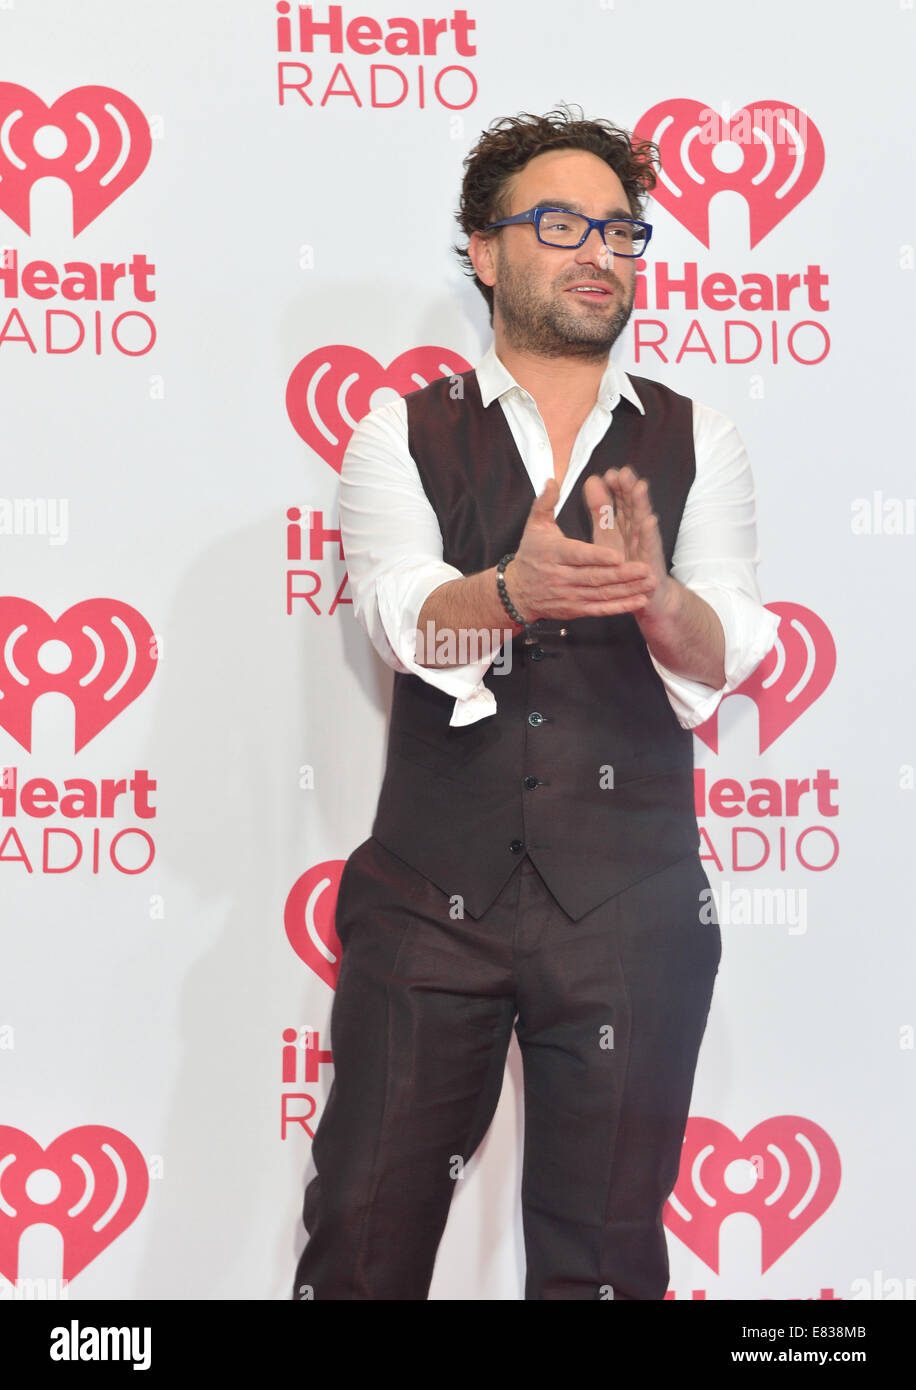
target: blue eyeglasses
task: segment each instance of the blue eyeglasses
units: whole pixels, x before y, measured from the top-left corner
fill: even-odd
[[[539,241],[545,245],[566,249],[574,249],[584,244],[592,228],[596,228],[605,243],[614,255],[633,259],[643,254],[652,235],[652,226],[644,221],[624,218],[596,219],[569,210],[539,205],[527,211],[491,224],[481,230],[487,232],[503,226],[532,223]]]

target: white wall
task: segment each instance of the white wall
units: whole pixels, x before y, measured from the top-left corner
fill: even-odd
[[[691,1247],[670,1235],[673,1293],[752,1299],[888,1296],[887,1279],[912,1279],[911,1106],[914,1061],[910,857],[914,808],[911,723],[913,182],[909,174],[913,8],[853,4],[642,1],[470,5],[467,11],[401,2],[401,15],[456,20],[421,56],[329,51],[278,53],[274,3],[0,1],[1,77],[48,103],[87,85],[122,94],[116,119],[89,93],[76,103],[115,139],[74,183],[76,208],[92,201],[137,107],[121,192],[74,237],[70,190],[55,177],[33,185],[29,233],[12,218],[31,172],[51,174],[0,120],[0,244],[8,248],[0,334],[1,593],[42,607],[54,621],[78,602],[97,601],[56,630],[8,598],[0,599],[0,762],[18,770],[0,814],[2,1124],[6,1203],[16,1174],[45,1169],[0,1217],[0,1273],[58,1280],[64,1229],[75,1297],[287,1298],[301,1242],[300,1200],[311,1169],[309,1135],[280,1112],[321,1115],[332,1067],[317,1061],[318,1081],[283,1080],[283,1029],[315,1028],[325,1048],[332,989],[293,949],[283,915],[293,884],[311,874],[287,913],[301,947],[306,899],[327,933],[340,864],[369,831],[380,779],[390,678],[344,602],[329,612],[346,571],[332,543],[312,561],[287,559],[287,508],[316,510],[337,528],[335,460],[351,426],[298,400],[298,434],[284,405],[290,374],[312,353],[343,380],[347,345],[382,363],[371,381],[364,361],[347,405],[352,417],[383,397],[387,364],[424,345],[441,364],[475,363],[490,341],[484,303],[450,254],[463,156],[494,117],[571,101],[630,128],[656,106],[687,98],[718,112],[777,105],[806,114],[810,191],[752,246],[747,200],[736,186],[711,202],[709,247],[684,225],[676,194],[658,192],[647,272],[648,299],[614,352],[621,364],[716,406],[739,425],[756,473],[763,600],[782,606],[787,669],[752,685],[766,727],[785,726],[762,752],[754,700],[730,697],[695,749],[708,782],[823,778],[791,814],[729,816],[717,792],[701,822],[723,919],[724,954],[691,1109],[737,1135],[725,1180],[694,1195]],[[432,1298],[519,1299],[524,1281],[518,1201],[521,1121],[520,1058],[513,1048],[497,1120],[458,1191],[437,1265]],[[152,679],[77,751],[65,673],[41,672],[37,645],[91,670],[95,624],[114,665]],[[680,279],[695,265],[698,278],[813,274],[773,310],[716,307],[728,282],[706,283],[709,302],[658,309],[658,268]],[[157,786],[80,817],[62,813],[63,782],[128,779],[141,769]],[[63,297],[66,263],[127,265],[137,256],[156,271],[116,279],[111,299]],[[755,1159],[766,1182],[781,1148],[802,1201],[740,1199]],[[728,318],[760,327],[762,351],[751,361],[723,361]],[[122,1183],[92,1128],[43,1159],[35,1148],[84,1125],[118,1131]],[[774,889],[786,921],[740,921],[746,889]],[[104,720],[108,669],[73,687],[84,719]],[[83,1187],[69,1153],[82,1152],[95,1177],[97,1206],[67,1217]],[[308,86],[278,102],[278,62],[305,64]],[[791,197],[770,178],[752,186],[756,207],[780,210]],[[361,0],[341,7],[344,27],[362,14],[386,26],[389,7]],[[41,688],[28,752],[22,680]],[[762,831],[771,852],[757,872],[742,869],[760,838],[733,829]],[[112,602],[134,609],[125,639],[110,626]],[[62,109],[38,123],[63,122],[72,145],[85,127]],[[762,1272],[761,1228],[785,1251]],[[42,872],[43,833],[55,867],[83,855],[70,872]],[[732,328],[734,355],[750,357],[751,330]],[[825,146],[824,170],[814,179],[812,123]],[[286,604],[287,573],[315,598]],[[32,106],[2,88],[3,118]],[[716,1274],[708,1243],[725,1208]],[[56,1200],[52,1167],[73,1183]],[[644,343],[664,332],[665,361]],[[142,170],[144,122],[153,138]]]

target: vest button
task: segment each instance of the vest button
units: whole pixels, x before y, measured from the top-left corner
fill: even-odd
[[[540,782],[538,778],[534,776],[528,776],[523,779],[523,785],[527,790],[532,790],[539,786]]]
[[[517,839],[510,842],[509,849],[514,854],[518,854],[522,852],[524,848],[524,842]]]
[[[545,654],[543,649],[537,646],[535,646],[530,650],[529,655],[532,660],[537,661],[541,660]]]
[[[530,725],[537,727],[544,722],[544,716],[538,712],[531,712],[528,717],[528,721]]]

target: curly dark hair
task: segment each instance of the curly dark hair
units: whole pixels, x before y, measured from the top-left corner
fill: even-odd
[[[657,184],[655,166],[660,163],[657,145],[647,140],[631,140],[629,133],[605,120],[586,121],[582,110],[563,103],[542,117],[527,112],[493,121],[464,161],[465,172],[456,217],[466,237],[507,215],[506,198],[510,179],[534,157],[547,151],[565,148],[589,151],[605,161],[619,178],[626,193],[633,217],[640,218],[646,198]],[[466,247],[452,247],[487,302],[491,325],[493,320],[493,290],[478,279]]]

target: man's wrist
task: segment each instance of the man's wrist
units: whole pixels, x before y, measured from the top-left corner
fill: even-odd
[[[523,630],[524,625],[530,623],[534,618],[529,612],[524,594],[520,592],[515,582],[517,578],[517,572],[515,568],[515,556],[506,564],[503,574],[505,589],[509,601],[522,621],[520,622],[511,615],[503,602],[507,620],[512,622],[514,627],[519,631]]]
[[[725,666],[726,644],[724,629],[716,611],[698,595],[669,576],[658,614],[636,615],[637,621],[650,653],[655,660],[673,674],[710,686],[714,690],[722,690],[727,678]]]
[[[683,612],[685,592],[684,587],[666,574],[660,593],[657,589],[652,601],[645,610],[636,610],[633,615],[643,635],[649,644],[653,640],[664,640],[674,635],[678,630]]]

